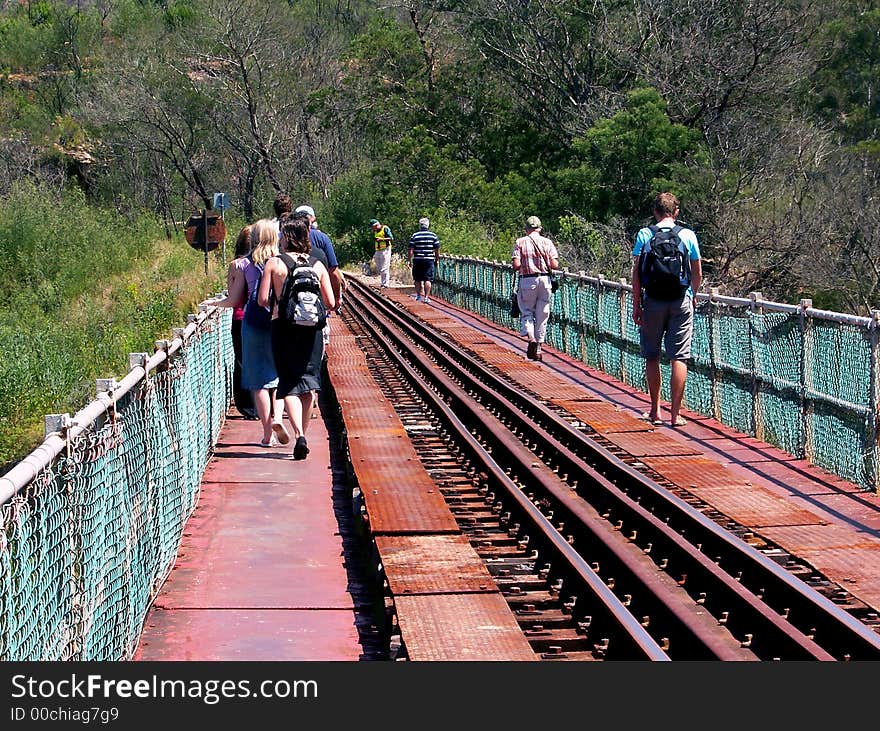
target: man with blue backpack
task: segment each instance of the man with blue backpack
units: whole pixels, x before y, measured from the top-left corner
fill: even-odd
[[[641,355],[646,359],[646,377],[651,403],[650,412],[643,415],[654,425],[661,424],[659,401],[661,384],[660,349],[662,343],[671,362],[670,400],[670,426],[684,426],[687,422],[679,413],[683,398],[693,331],[693,318],[695,295],[702,281],[702,268],[698,242],[694,231],[675,224],[680,202],[673,194],[666,192],[656,196],[654,207],[655,224],[638,231],[633,249],[632,285],[633,297],[633,321],[639,326]]]

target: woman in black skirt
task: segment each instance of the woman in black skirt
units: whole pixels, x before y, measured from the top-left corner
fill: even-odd
[[[321,327],[304,325],[279,319],[276,305],[272,313],[272,350],[279,379],[276,397],[284,400],[287,413],[295,435],[294,459],[305,459],[309,451],[305,434],[310,415],[321,386],[321,370],[324,346]],[[279,302],[289,271],[290,256],[308,255],[308,265],[313,268],[319,279],[321,298],[328,312],[336,306],[329,275],[325,266],[311,254],[308,220],[301,218],[286,218],[282,223],[282,244],[285,254],[272,258],[266,263],[258,294],[259,303],[268,307],[270,300],[270,288],[274,293],[273,302]]]

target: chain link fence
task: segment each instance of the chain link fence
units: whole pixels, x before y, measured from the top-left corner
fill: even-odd
[[[201,478],[223,422],[230,399],[232,376],[231,310],[204,307],[185,329],[176,330],[174,341],[159,341],[155,355],[131,354],[132,370],[119,384],[104,381],[104,391],[72,419],[60,417],[42,445],[0,480],[0,660],[117,660],[130,659],[136,649],[147,610],[173,566],[185,523],[198,502]]]

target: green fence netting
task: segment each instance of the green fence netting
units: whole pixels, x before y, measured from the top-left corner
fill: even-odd
[[[873,416],[876,410],[876,328],[806,315],[809,311],[781,312],[749,306],[723,304],[714,297],[696,307],[691,360],[685,394],[686,408],[715,418],[745,434],[756,436],[796,457],[804,458],[868,489],[877,490],[876,432]],[[638,330],[631,319],[632,299],[628,287],[596,277],[565,275],[555,296],[547,337],[550,345],[638,389],[645,391],[644,363],[639,355]],[[514,280],[510,265],[456,257],[441,257],[433,290],[438,296],[515,331],[519,324],[509,315],[509,299]],[[662,399],[669,400],[669,363],[661,360],[663,376]]]
[[[212,313],[178,351],[171,355],[164,370],[152,372],[117,403],[117,415],[76,438],[66,453],[0,509],[0,660],[117,660],[130,658],[136,649],[146,612],[174,563],[185,522],[196,506],[202,475],[222,425],[230,399],[232,374],[231,309]]]

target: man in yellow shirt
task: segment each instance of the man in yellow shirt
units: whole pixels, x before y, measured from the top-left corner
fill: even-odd
[[[393,241],[393,236],[389,227],[382,224],[376,219],[371,219],[370,225],[374,235],[375,246],[374,261],[377,272],[380,278],[380,283],[383,288],[389,286],[391,256]]]

